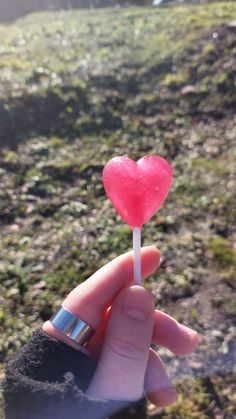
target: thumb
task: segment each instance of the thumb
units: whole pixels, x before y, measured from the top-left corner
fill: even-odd
[[[120,292],[113,303],[105,337],[104,344],[97,368],[91,383],[86,393],[97,398],[113,400],[127,400],[132,401],[137,400],[143,397],[144,380],[148,359],[153,329],[154,313],[154,302],[151,292],[142,287],[135,285],[124,289]]]

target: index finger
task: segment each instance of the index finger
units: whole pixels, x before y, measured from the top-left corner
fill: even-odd
[[[131,284],[133,280],[133,251],[124,254],[116,258],[104,266],[84,282],[72,290],[62,303],[62,306],[71,312],[93,328],[96,329],[99,324],[102,320],[104,313],[111,304],[117,293],[123,288]],[[149,246],[141,248],[142,269],[142,277],[143,279],[155,272],[160,263],[160,251],[154,246]],[[71,344],[73,342],[64,335],[48,321],[43,326],[43,330],[47,333]],[[79,345],[73,343],[74,348]]]
[[[167,348],[175,354],[181,356],[186,355],[194,351],[199,343],[200,338],[197,332],[192,329],[177,322],[176,320],[165,313],[155,309],[155,318],[153,332],[153,342],[159,345],[163,346]]]
[[[102,319],[103,314],[110,305],[112,301],[120,290],[133,282],[133,252],[131,251],[116,258],[104,266],[83,283],[79,285],[73,290],[69,294],[61,305],[70,311],[94,328],[96,328]],[[160,257],[160,252],[153,246],[143,247],[141,251],[142,265],[142,278],[145,278],[154,272],[158,268]]]

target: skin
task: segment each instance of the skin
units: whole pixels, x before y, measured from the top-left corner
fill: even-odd
[[[150,348],[152,342],[167,348],[177,355],[186,355],[194,351],[199,342],[199,336],[195,331],[181,324],[163,312],[155,310],[154,299],[150,291],[141,286],[133,285],[133,253],[129,252],[118,257],[100,269],[86,281],[72,290],[62,303],[63,306],[94,328],[95,332],[85,349],[67,337],[52,325],[50,321],[45,322],[42,328],[46,333],[62,341],[76,349],[84,351],[90,356],[97,359],[98,363],[94,376],[87,390],[87,394],[97,398],[113,400],[125,400],[136,401],[146,394],[151,402],[157,406],[164,407],[173,403],[177,398],[176,392],[168,377],[164,366],[158,354]],[[153,246],[143,247],[141,252],[142,262],[142,279],[155,272],[159,265],[160,259],[160,252]]]

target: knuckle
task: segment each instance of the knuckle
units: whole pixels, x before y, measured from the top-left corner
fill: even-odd
[[[139,361],[144,358],[145,348],[139,345],[138,344],[125,339],[120,338],[113,336],[111,336],[109,340],[108,345],[112,352],[113,352],[123,358]]]

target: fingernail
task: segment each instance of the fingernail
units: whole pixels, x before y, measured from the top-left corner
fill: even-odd
[[[174,388],[165,388],[167,389],[163,389],[157,392],[156,397],[157,400],[159,405],[164,408],[165,407],[170,405],[175,402],[177,398],[177,394]]]
[[[129,316],[135,319],[142,320],[146,320],[150,315],[153,309],[153,299],[150,293],[142,287],[138,286],[132,286],[134,287],[127,288],[122,305],[124,312]]]

